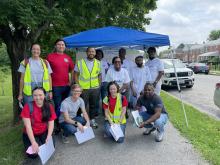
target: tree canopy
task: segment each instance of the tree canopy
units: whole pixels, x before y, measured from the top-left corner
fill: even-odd
[[[212,40],[216,40],[220,38],[220,30],[212,30],[209,35],[209,36],[208,40],[211,41]]]
[[[52,49],[54,41],[58,38],[85,30],[93,28],[113,25],[118,26],[139,29],[143,30],[145,25],[150,23],[150,19],[146,15],[151,10],[156,10],[156,0],[81,0],[30,0],[26,1],[22,0],[0,0],[0,41],[6,44],[9,57],[11,62],[12,70],[13,92],[14,105],[13,103],[15,120],[18,119],[18,105],[17,101],[19,82],[19,77],[17,71],[20,62],[29,52],[30,45],[35,42],[39,42],[46,53]]]

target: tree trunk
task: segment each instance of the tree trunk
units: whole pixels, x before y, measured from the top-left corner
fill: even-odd
[[[13,100],[13,117],[14,124],[18,122],[19,120],[20,108],[19,110],[18,100],[17,98],[19,94],[19,87],[20,75],[17,70],[18,70],[20,63],[24,58],[26,55],[26,50],[30,47],[30,43],[31,41],[24,40],[17,38],[13,38],[13,40],[9,40],[7,44],[6,42],[7,47],[7,51],[9,55],[11,62],[11,66],[12,82]]]

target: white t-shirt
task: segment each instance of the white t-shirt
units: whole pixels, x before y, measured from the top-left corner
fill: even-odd
[[[164,66],[162,61],[158,58],[154,58],[153,60],[148,60],[145,65],[148,66],[149,69],[151,74],[152,79],[153,83],[156,79],[159,73],[159,71],[164,71]],[[161,85],[161,80],[157,83],[160,83]]]
[[[101,66],[102,78],[102,82],[105,82],[105,79],[107,71],[109,67],[109,65],[107,61],[103,59],[101,61]]]
[[[132,68],[136,66],[134,62],[128,59],[124,59],[123,61],[123,65],[122,63],[121,67],[127,70],[129,74],[129,76],[131,76],[131,72]]]
[[[144,84],[145,86],[146,82],[151,82],[152,84],[152,80],[149,68],[146,66],[142,66],[144,67],[140,68],[136,66],[131,70],[131,81],[133,81],[133,84],[136,91],[139,97],[140,92],[144,89]]]
[[[124,84],[128,83],[130,82],[130,78],[127,70],[123,68],[122,68],[118,71],[117,72],[114,68],[110,68],[107,73],[106,76],[105,81],[107,82],[116,81],[117,83],[120,87],[120,89],[123,85]]]
[[[30,64],[31,78],[33,80],[30,80],[34,83],[42,83],[44,71],[42,63],[40,59],[38,60],[34,60],[36,59],[29,58],[28,60],[29,66]],[[25,73],[25,71],[26,69],[24,65],[20,64],[18,71],[18,72]],[[50,66],[49,62],[47,62],[47,67],[49,75],[50,74],[52,73],[52,70]]]
[[[151,74],[152,79],[153,83],[156,79],[159,73],[159,71],[164,71],[164,65],[162,61],[158,58],[155,58],[152,60],[149,59],[146,63],[145,65],[148,66]],[[158,95],[160,95],[161,86],[162,82],[161,79],[160,79],[157,84],[154,92]]]

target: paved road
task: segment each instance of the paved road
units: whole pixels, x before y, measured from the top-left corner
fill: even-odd
[[[195,74],[195,85],[190,89],[186,88],[182,88],[181,93],[182,97],[184,101],[189,103],[196,107],[200,110],[213,116],[219,119],[220,119],[220,109],[216,106],[215,105],[213,101],[214,92],[215,88],[215,84],[218,82],[220,82],[220,76],[210,75],[199,74]],[[167,92],[168,92],[173,95],[174,95],[179,98],[180,98],[178,91],[175,89],[168,89]]]
[[[127,125],[126,134],[126,141],[122,144],[118,144],[108,139],[103,137],[103,130],[101,126],[95,132],[96,138],[83,144],[79,145],[77,143],[73,136],[69,137],[71,144],[62,144],[60,135],[56,137],[56,151],[50,161],[49,159],[48,165],[91,165],[89,164],[98,165],[164,165],[208,165],[208,163],[195,151],[190,143],[186,139],[182,137],[176,129],[169,123],[167,124],[165,137],[163,142],[159,143],[154,141],[154,134],[147,136],[142,135],[143,130],[133,126],[131,120],[129,120]],[[39,161],[35,162],[28,160],[23,164],[40,164]],[[103,122],[102,118],[98,120],[99,124],[101,125]]]

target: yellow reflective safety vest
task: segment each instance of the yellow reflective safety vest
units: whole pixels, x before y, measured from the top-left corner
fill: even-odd
[[[120,118],[122,111],[122,97],[120,93],[117,94],[116,104],[114,110],[114,111],[113,113],[111,113],[109,109],[109,115],[113,122],[117,124],[120,124]],[[103,103],[107,105],[109,105],[109,103],[108,96],[107,96],[103,99]],[[125,124],[126,122],[126,118],[125,115],[123,121],[122,119],[122,124]]]
[[[101,72],[100,67],[100,61],[96,60],[95,58],[94,61],[93,67],[91,73],[89,70],[84,59],[82,59],[78,61],[77,64],[79,71],[79,85],[80,85],[82,89],[88,89],[98,87],[100,86],[99,82],[99,78],[98,77]]]
[[[27,63],[26,60],[24,60],[20,63],[27,69],[25,69],[24,78],[24,82],[23,93],[28,96],[31,96],[32,94],[32,89],[31,84],[32,80],[31,75],[30,65],[28,61]],[[50,91],[50,87],[49,76],[48,69],[43,59],[40,58],[41,63],[43,67],[44,72],[43,75],[43,79],[42,81],[43,87],[47,93],[48,92]]]

